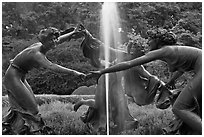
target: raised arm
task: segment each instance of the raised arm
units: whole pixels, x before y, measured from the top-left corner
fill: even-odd
[[[70,32],[65,34],[58,37],[57,44],[60,44],[68,40],[68,41],[71,40],[71,36],[75,33],[75,28],[74,30]]]
[[[39,52],[37,52],[36,55],[36,59],[40,66],[51,70],[58,73],[63,73],[68,74],[72,73],[76,75],[84,75],[85,77],[85,74],[74,70],[70,69],[64,67],[51,62],[47,59],[45,55]]]

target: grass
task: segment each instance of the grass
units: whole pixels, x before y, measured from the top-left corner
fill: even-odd
[[[165,110],[161,110],[157,109],[154,105],[140,106],[135,105],[137,104],[132,103],[130,105],[129,103],[129,108],[132,115],[134,117],[139,121],[139,125],[137,129],[133,130],[125,131],[120,134],[127,135],[158,135],[162,134],[162,128],[167,127],[169,122],[173,119],[173,114],[170,109]]]
[[[47,96],[46,95],[42,96],[42,95],[37,97],[38,102],[40,102],[39,109],[40,112],[47,125],[48,125],[53,128],[55,133],[58,135],[95,135],[98,133],[90,132],[89,131],[86,125],[80,120],[80,116],[87,110],[87,106],[83,106],[76,112],[72,111],[72,107],[74,102],[80,98],[82,96],[65,96],[67,97],[51,95]],[[134,103],[130,103],[129,105],[130,113],[131,113],[133,117],[137,118],[139,121],[139,126],[137,129],[133,130],[124,131],[120,134],[125,135],[157,135],[162,134],[162,128],[166,127],[170,121],[173,117],[173,115],[170,109],[164,110],[162,110],[156,109],[154,105],[142,106],[138,106]],[[6,114],[9,107],[8,103],[7,98],[3,97],[2,102],[3,100],[2,113],[2,117]],[[84,98],[93,98],[93,96],[84,96]]]
[[[72,105],[74,104],[69,103],[65,103],[58,101],[54,101],[56,102],[52,102],[49,104],[45,104],[41,105],[39,109],[42,114],[42,116],[46,121],[47,125],[51,126],[54,130],[56,134],[61,135],[76,135],[81,134],[79,135],[89,134],[88,129],[87,131],[86,126],[79,118],[82,114],[82,113],[86,111],[87,108],[85,107],[82,108],[80,112],[77,112],[77,113],[72,110]]]

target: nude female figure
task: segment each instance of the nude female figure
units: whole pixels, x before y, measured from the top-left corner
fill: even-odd
[[[167,63],[169,67],[169,71],[174,72],[173,76],[170,80],[167,85],[172,85],[176,79],[184,73],[184,72],[193,71],[195,74],[193,78],[186,86],[181,92],[175,102],[172,109],[173,113],[178,117],[193,130],[199,134],[202,134],[202,121],[201,117],[202,113],[201,107],[202,109],[202,50],[197,48],[186,46],[180,46],[176,45],[176,39],[173,33],[163,29],[156,29],[146,32],[149,36],[149,42],[150,52],[138,58],[132,60],[119,63],[106,69],[103,69],[99,71],[92,71],[90,76],[101,76],[102,74],[116,72],[124,70],[156,60],[161,60]],[[198,105],[196,106],[200,108],[200,114],[194,113],[195,106],[194,105],[196,101]]]
[[[4,84],[7,90],[10,105],[10,109],[8,114],[4,117],[3,122],[3,127],[9,127],[13,134],[22,134],[22,132],[26,130],[37,131],[42,129],[46,125],[40,116],[37,104],[36,99],[32,90],[26,79],[26,74],[34,68],[38,68],[43,67],[55,72],[68,74],[73,73],[81,77],[81,78],[85,76],[85,74],[79,72],[53,63],[49,61],[46,57],[46,53],[51,50],[56,49],[57,45],[65,41],[68,41],[76,36],[72,35],[75,31],[74,28],[61,32],[57,29],[52,27],[45,29],[41,30],[38,36],[39,42],[35,43],[22,51],[16,55],[14,59],[10,60],[10,64],[5,74],[4,80]],[[8,128],[4,128],[3,132],[8,130]],[[31,127],[31,123],[33,123],[32,125]]]
[[[137,105],[147,105],[153,102],[155,96],[157,92],[157,87],[162,83],[159,79],[152,75],[141,65],[140,66],[132,68],[126,71],[122,74],[117,75],[116,73],[112,73],[109,77],[110,80],[109,85],[109,94],[113,94],[114,96],[109,95],[109,99],[112,105],[110,105],[113,111],[110,111],[110,115],[116,128],[110,130],[118,133],[123,130],[137,128],[139,122],[134,118],[130,114],[126,98],[124,100],[124,93],[119,91],[123,90],[128,97],[132,98]],[[104,120],[106,110],[105,99],[106,94],[105,91],[105,77],[101,76],[96,86],[95,99],[91,99],[85,100],[83,99],[74,104],[74,110],[77,111],[80,106],[85,105],[89,106],[88,110],[85,114],[81,116],[82,121],[94,129],[96,129],[101,126],[105,125],[106,120]],[[80,47],[81,47],[84,56],[89,59],[91,64],[99,69],[104,68],[105,57],[103,56],[105,51],[104,50],[104,43],[97,39],[93,37],[89,31],[82,25],[81,25],[76,35],[84,37],[84,39]],[[109,48],[110,52],[110,59],[109,64],[112,65],[118,62],[124,61],[131,60],[140,56],[144,53],[141,50],[132,48],[132,43],[128,45],[127,52],[119,49]],[[124,57],[121,59],[116,57],[119,55]],[[122,82],[120,77],[124,80]],[[122,115],[125,111],[124,116]],[[123,86],[121,85],[123,82]]]

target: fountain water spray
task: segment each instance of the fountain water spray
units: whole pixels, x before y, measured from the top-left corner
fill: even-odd
[[[108,2],[106,3],[104,3],[102,7],[102,16],[101,20],[102,28],[102,36],[104,43],[105,50],[104,48],[105,54],[105,66],[106,68],[109,67],[110,57],[110,53],[109,49],[110,47],[115,48],[119,45],[120,41],[120,37],[119,30],[120,26],[119,23],[119,19],[117,7],[116,3]],[[109,112],[108,114],[109,106],[108,108],[109,102],[108,98],[109,94],[109,74],[106,74],[105,76],[106,94],[106,103],[107,121],[107,134],[109,134]]]

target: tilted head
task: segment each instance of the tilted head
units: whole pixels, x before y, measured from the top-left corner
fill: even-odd
[[[148,42],[150,47],[150,50],[155,50],[160,48],[166,45],[172,45],[176,44],[177,41],[176,36],[173,32],[170,32],[165,29],[159,28],[154,28],[156,29],[152,29],[148,31],[147,32],[147,33],[149,40]]]
[[[57,29],[53,27],[51,27],[44,29],[40,30],[40,31],[37,37],[38,37],[38,39],[45,47],[50,49],[55,47],[56,45],[57,38],[60,36],[60,31]]]
[[[127,45],[127,51],[130,55],[131,53],[132,59],[137,58],[144,55],[146,53],[144,51],[138,43],[134,41],[135,42],[128,42]]]

